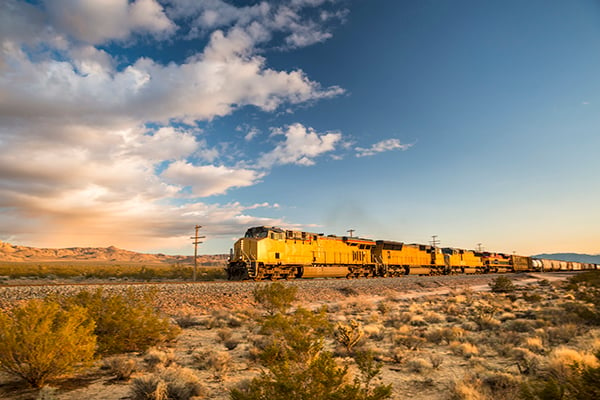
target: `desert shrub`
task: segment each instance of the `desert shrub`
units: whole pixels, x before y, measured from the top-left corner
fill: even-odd
[[[232,316],[231,311],[224,309],[213,309],[211,312],[211,316],[203,323],[207,329],[222,328],[227,327]]]
[[[510,357],[514,360],[519,371],[523,375],[536,375],[540,370],[542,362],[542,358],[529,350],[529,349],[516,347],[518,348],[513,348],[510,352]]]
[[[443,322],[445,318],[444,316],[436,312],[432,311],[428,311],[424,313],[423,317],[426,322],[431,324]]]
[[[450,345],[451,349],[455,354],[460,355],[468,359],[479,354],[478,348],[474,344],[468,343],[452,342]]]
[[[418,350],[426,343],[426,339],[418,332],[409,326],[405,325],[406,326],[401,327],[393,334],[392,339],[393,343],[398,346],[411,350]]]
[[[392,347],[392,348],[389,355],[393,362],[397,364],[403,364],[406,360],[407,362],[408,355],[409,353],[404,349],[399,348],[395,347]]]
[[[391,308],[390,304],[386,301],[381,301],[377,303],[377,311],[383,315],[387,314],[391,309]]]
[[[444,357],[438,354],[430,354],[429,358],[432,368],[437,370],[438,369],[440,368],[443,363],[444,359]]]
[[[184,329],[187,328],[191,328],[189,327],[200,325],[200,323],[194,315],[190,313],[186,313],[184,314],[178,315],[175,319],[176,322],[179,327]]]
[[[335,337],[338,342],[343,345],[348,352],[351,352],[355,345],[357,345],[361,340],[363,338],[364,332],[360,323],[353,319],[349,324],[345,324],[339,323],[336,327],[335,333]]]
[[[515,287],[511,279],[505,276],[499,276],[493,280],[489,285],[493,293],[509,293],[514,291]]]
[[[223,343],[224,342],[232,338],[233,334],[233,332],[229,329],[221,329],[217,331],[217,335],[219,342]]]
[[[572,339],[578,335],[580,331],[580,327],[576,324],[572,323],[566,323],[555,327],[551,327],[547,329],[548,340],[552,346],[568,343]]]
[[[270,315],[275,314],[276,312],[285,313],[291,306],[291,304],[295,299],[297,291],[297,286],[287,286],[279,282],[275,282],[267,285],[258,286],[254,289],[253,294],[255,301],[265,308]]]
[[[574,394],[577,399],[600,399],[600,367],[587,366],[582,370],[580,375],[574,384],[574,388],[573,390]],[[600,353],[596,353],[596,358],[600,359]]]
[[[429,331],[425,334],[426,339],[431,342],[437,344],[441,344],[445,341],[448,345],[452,341],[460,340],[465,336],[465,332],[462,328],[455,326],[450,327],[436,328]]]
[[[585,303],[579,302],[568,302],[562,305],[566,312],[577,318],[574,319],[575,322],[579,322],[590,325],[600,325],[600,292],[597,293],[597,298],[591,299],[580,299],[586,302]],[[582,295],[582,297],[593,296],[589,294]]]
[[[505,325],[505,329],[516,332],[525,333],[533,332],[535,328],[534,326],[534,322],[524,319],[515,319],[517,320],[508,321]]]
[[[522,395],[523,399],[560,400],[596,399],[600,393],[600,363],[597,356],[565,347],[559,347],[553,351],[547,359],[543,369],[534,377],[523,386]]]
[[[179,327],[171,324],[168,318],[162,317],[153,306],[153,294],[147,291],[138,297],[131,289],[122,295],[105,295],[100,289],[92,293],[85,291],[65,300],[67,304],[76,304],[87,309],[91,317],[95,322],[95,333],[98,338],[98,353],[103,354],[116,354],[135,351],[143,351],[152,346],[174,339],[180,332]]]
[[[456,381],[451,387],[449,399],[452,400],[487,400],[487,396],[481,391],[481,383],[477,381],[471,381],[466,379],[461,381]]]
[[[385,326],[391,327],[398,328],[406,324],[411,321],[411,317],[412,317],[411,313],[407,312],[396,312],[389,315],[387,320],[384,323]]]
[[[131,388],[131,396],[133,400],[187,400],[192,398],[202,398],[206,396],[206,390],[199,379],[191,369],[176,366],[172,366],[157,373],[136,378],[132,381]]]
[[[269,315],[263,317],[259,320],[261,332],[266,338],[258,355],[258,359],[268,369],[248,383],[231,390],[230,397],[234,400],[249,400],[268,399],[272,400],[319,399],[338,399],[375,400],[388,398],[391,394],[391,386],[381,385],[372,386],[371,382],[379,373],[380,366],[366,355],[357,356],[357,365],[361,373],[361,378],[356,377],[352,383],[348,383],[348,368],[338,366],[331,352],[325,351],[323,345],[325,334],[332,332],[324,309],[313,311],[300,308],[291,313],[286,313],[295,296],[288,296],[285,301],[277,302],[267,301],[261,302]],[[273,284],[263,289],[268,293],[273,292],[278,287]]]
[[[428,324],[423,315],[412,315],[410,319],[410,325],[415,326],[425,326]]]
[[[512,374],[501,372],[486,372],[481,378],[482,385],[484,388],[484,392],[490,393],[492,399],[505,399],[510,400],[518,398],[521,390],[521,383],[519,379]]]
[[[193,357],[196,363],[196,365],[199,369],[211,371],[215,379],[222,379],[229,370],[232,363],[232,359],[229,353],[210,350],[206,350],[204,351],[200,351],[193,353]]]
[[[407,361],[406,365],[409,370],[410,371],[416,373],[423,373],[430,369],[430,365],[425,359],[419,358],[415,358],[408,361]]]
[[[75,306],[65,309],[55,302],[36,300],[31,300],[14,309],[11,314],[0,313],[0,369],[11,375],[21,378],[34,387],[40,387],[49,379],[71,372],[80,364],[91,360],[94,354],[96,343],[96,338],[93,333],[95,325],[84,308]]]
[[[525,301],[529,303],[539,303],[543,298],[541,294],[537,293],[535,293],[523,292],[522,296]]]
[[[591,354],[577,351],[578,350],[563,347],[559,347],[552,352],[548,358],[546,366],[546,369],[549,374],[559,382],[563,384],[571,380],[574,376],[576,374],[585,368],[598,368],[599,366],[598,359]]]
[[[544,351],[545,349],[542,338],[535,336],[537,337],[529,337],[525,338],[524,348],[525,347],[532,351],[540,353]]]
[[[126,356],[115,356],[104,360],[104,366],[111,374],[115,375],[115,380],[126,380],[130,378],[132,374],[136,371],[137,365],[136,361]]]
[[[577,274],[569,278],[567,288],[572,289],[576,289],[582,284],[587,285],[585,286],[600,288],[600,270],[591,270],[581,273]]]
[[[162,351],[156,348],[151,348],[147,350],[147,351],[143,358],[143,359],[147,366],[150,371],[154,371],[158,366],[166,367],[170,365],[175,361],[175,355],[171,352]]]

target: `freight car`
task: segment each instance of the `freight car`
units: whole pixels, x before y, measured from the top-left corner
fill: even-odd
[[[353,237],[329,235],[284,229],[273,227],[260,226],[248,229],[244,237],[236,242],[231,252],[227,269],[228,279],[233,280],[291,279],[297,278],[331,277],[360,278],[411,275],[436,275],[440,274],[516,272],[523,271],[547,271],[595,269],[597,265],[548,260],[539,260],[528,257],[450,248],[441,249],[433,246]]]

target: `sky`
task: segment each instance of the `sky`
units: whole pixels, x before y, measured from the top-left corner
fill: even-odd
[[[194,226],[202,225],[199,254],[225,253],[249,227],[264,225],[346,236],[350,228],[360,237],[427,244],[435,234],[441,246],[527,254],[559,252],[600,253],[600,8],[598,1],[530,0],[481,1],[477,0],[282,0],[278,1],[172,0],[58,0],[26,1],[4,0],[0,6],[0,241],[35,247],[114,246],[136,251],[192,255]]]

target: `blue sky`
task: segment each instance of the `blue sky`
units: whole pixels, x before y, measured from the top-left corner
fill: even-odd
[[[600,191],[598,153],[600,146],[600,5],[594,1],[452,1],[314,0],[262,1],[112,0],[104,2],[65,0],[23,2],[8,0],[0,10],[0,241],[47,247],[114,246],[141,251],[192,254],[190,235],[195,224],[204,225],[202,253],[224,253],[249,226],[273,225],[341,235],[351,228],[362,237],[425,243],[437,234],[442,245],[474,249],[479,242],[488,250],[527,254],[570,251],[600,254]]]

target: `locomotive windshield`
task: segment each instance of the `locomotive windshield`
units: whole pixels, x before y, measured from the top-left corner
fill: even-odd
[[[246,238],[253,238],[257,239],[266,238],[268,235],[269,230],[267,228],[263,227],[254,227],[256,228],[252,228],[248,229],[245,235]]]

